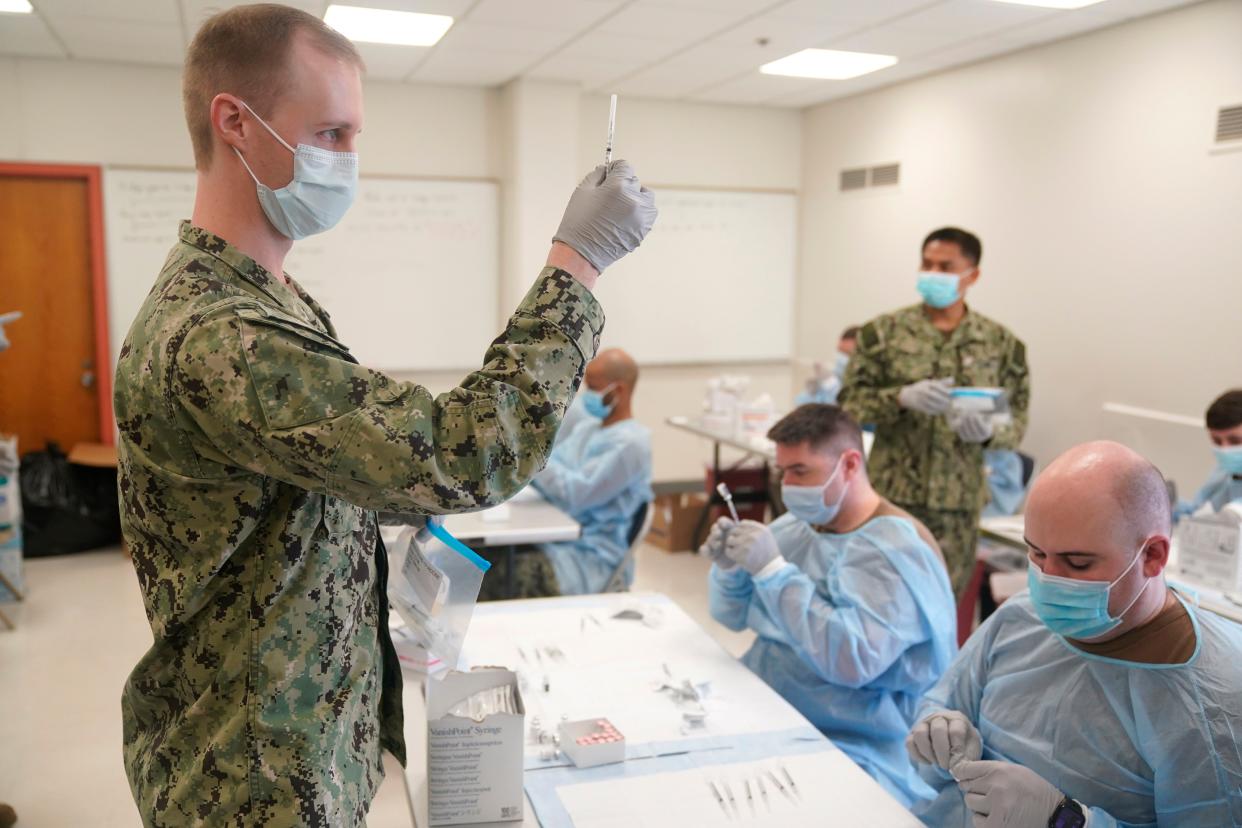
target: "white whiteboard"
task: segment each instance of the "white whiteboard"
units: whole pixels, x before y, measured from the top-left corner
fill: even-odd
[[[657,222],[639,249],[605,271],[595,290],[607,315],[602,345],[627,349],[640,364],[748,361],[787,359],[792,355],[797,226],[797,195],[790,193],[705,191],[656,188]]]
[[[296,243],[284,267],[330,313],[341,339],[364,365],[390,371],[466,368],[481,364],[486,349],[498,333],[499,258],[499,193],[496,183],[363,178],[355,205],[334,230]],[[194,172],[114,169],[104,171],[104,201],[108,270],[109,321],[113,366],[129,328],[177,237],[179,222],[191,215],[195,183]]]

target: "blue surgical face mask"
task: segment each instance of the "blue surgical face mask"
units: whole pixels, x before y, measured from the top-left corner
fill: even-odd
[[[819,486],[804,486],[792,485],[782,482],[781,496],[786,509],[798,519],[812,525],[825,525],[831,523],[837,515],[849,487],[848,483],[843,486],[841,493],[834,504],[829,505],[824,502],[825,492],[842,470],[844,455],[838,460],[833,472],[825,483]]]
[[[605,419],[613,410],[615,403],[605,403],[604,397],[615,387],[616,383],[612,383],[599,392],[588,388],[581,391],[584,410],[590,415],[601,420]]]
[[[1213,452],[1216,458],[1218,466],[1226,473],[1232,475],[1242,475],[1242,445],[1224,447],[1213,447]]]
[[[1108,608],[1111,590],[1137,563],[1146,547],[1145,542],[1128,567],[1113,581],[1080,580],[1044,574],[1036,564],[1028,563],[1028,585],[1031,601],[1038,616],[1051,631],[1063,637],[1078,640],[1090,640],[1106,634],[1121,624],[1124,616],[1144,592],[1140,589],[1128,606],[1115,616],[1111,615]]]
[[[835,353],[834,364],[834,372],[839,378],[844,378],[850,359],[850,355],[840,351]]]
[[[293,179],[284,187],[274,190],[261,183],[237,148],[233,149],[255,182],[261,207],[271,223],[281,234],[293,240],[298,240],[330,229],[338,223],[352,204],[357,190],[358,174],[358,155],[351,152],[334,152],[304,144],[292,147],[246,104],[241,103],[280,144],[294,154]]]
[[[956,303],[960,297],[959,289],[960,285],[960,275],[923,271],[918,274],[916,285],[918,291],[926,304],[934,308],[941,309],[946,308]]]

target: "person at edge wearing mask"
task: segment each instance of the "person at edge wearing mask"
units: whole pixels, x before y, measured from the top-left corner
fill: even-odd
[[[483,366],[441,396],[359,364],[339,339],[325,310],[282,269],[294,241],[331,228],[349,208],[358,182],[357,140],[362,128],[362,61],[351,43],[312,15],[281,5],[233,7],[206,20],[187,49],[183,99],[198,174],[195,206],[123,344],[115,375],[121,518],[155,640],[125,682],[122,705],[125,768],[144,826],[361,826],[383,774],[382,751],[388,749],[404,764],[400,669],[388,632],[386,555],[377,530],[377,512],[397,512],[411,519],[490,506],[516,493],[543,465],[559,423],[598,344],[605,317],[591,290],[601,271],[640,243],[656,218],[654,199],[623,160],[591,172],[572,195],[542,273],[483,356]],[[428,309],[413,307],[411,325]]]
[[[1242,389],[1234,389],[1226,392],[1213,401],[1206,411],[1205,423],[1216,460],[1216,466],[1193,500],[1179,504],[1175,512],[1177,519],[1203,510],[1218,512],[1230,503],[1242,501]]]
[[[1170,505],[1160,471],[1135,452],[1114,442],[1079,445],[1059,457],[1037,478],[1028,499],[1025,522],[1029,559],[1029,590],[1009,599],[975,632],[923,704],[908,741],[910,754],[939,795],[915,809],[928,825],[940,828],[1113,828],[1117,826],[1220,828],[1242,825],[1242,626],[1199,608],[1169,588],[1164,577],[1170,542]]]
[[[980,513],[987,498],[983,454],[986,449],[1017,449],[1027,426],[1030,391],[1025,346],[1011,331],[967,306],[966,295],[980,277],[981,242],[974,234],[951,226],[931,232],[924,240],[916,286],[924,301],[879,317],[862,326],[838,401],[859,422],[874,426],[876,438],[868,459],[875,490],[922,521],[936,537],[945,556],[955,593],[960,600],[973,571]],[[952,386],[1000,387],[1007,393],[1012,422],[996,426],[987,415],[974,412],[949,417]]]
[[[753,521],[717,520],[700,552],[714,560],[708,581],[711,616],[732,630],[753,629],[758,637],[741,661],[778,692],[905,806],[933,794],[917,777],[903,746],[919,700],[948,666],[956,649],[955,606],[943,560],[931,534],[920,522],[876,493],[868,480],[859,425],[839,407],[807,403],[789,414],[769,430],[782,476],[781,494],[788,511],[769,526]]]
[[[840,335],[831,369],[819,362],[815,363],[812,375],[807,381],[805,390],[796,396],[794,405],[801,405],[809,402],[835,404],[851,357],[855,350],[858,326],[849,326]]]
[[[653,499],[650,430],[633,418],[632,405],[639,366],[624,350],[613,348],[602,351],[586,368],[583,387],[572,409],[581,412],[557,439],[546,467],[531,481],[534,489],[581,524],[581,535],[573,541],[542,544],[513,556],[513,593],[508,595],[506,564],[500,562],[486,574],[479,599],[523,598],[601,592],[629,548],[629,532],[638,510]]]

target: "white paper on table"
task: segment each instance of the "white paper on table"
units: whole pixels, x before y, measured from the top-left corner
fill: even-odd
[[[489,612],[484,608],[476,610],[462,656],[466,665],[505,665],[521,674],[527,715],[553,724],[562,718],[610,718],[631,745],[696,738],[766,732],[806,727],[805,720],[756,676],[724,651],[687,614],[668,602],[645,602],[635,599],[629,602],[646,613],[654,607],[663,612],[660,627],[649,627],[638,621],[612,619],[613,608],[560,608],[519,612]],[[690,707],[657,688],[663,683],[678,684],[683,680],[711,684],[703,705],[708,713],[704,728],[689,728],[681,715]],[[540,745],[527,744],[527,755],[539,755]],[[563,655],[555,659],[545,652],[552,646]]]
[[[607,781],[562,786],[556,791],[575,828],[664,828],[675,814],[677,823],[703,828],[746,825],[780,827],[846,825],[873,828],[918,828],[922,824],[838,749],[752,762],[712,766],[671,773],[636,776]],[[796,784],[796,794],[785,780],[780,768],[784,766]],[[723,809],[709,783],[714,783],[726,801]],[[762,775],[767,793],[765,800],[755,779]],[[768,772],[786,785],[783,794]],[[750,780],[751,800],[746,799],[746,780]]]

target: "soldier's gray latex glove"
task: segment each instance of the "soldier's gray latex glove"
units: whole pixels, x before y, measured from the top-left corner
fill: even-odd
[[[777,545],[776,539],[766,525],[752,520],[743,520],[732,528],[728,533],[725,544],[725,553],[728,558],[742,567],[753,576],[757,576],[767,567],[777,561],[784,562]]]
[[[906,740],[907,751],[913,762],[938,766],[951,772],[960,762],[980,760],[982,752],[982,744],[980,734],[968,717],[957,710],[941,710],[928,715],[915,724]]]
[[[975,411],[968,411],[962,413],[951,421],[950,425],[961,440],[968,443],[984,443],[992,437],[994,432],[992,417],[988,414]]]
[[[1061,792],[1031,769],[1013,763],[1001,761],[966,761],[957,766],[955,776],[964,795],[965,806],[971,811],[974,828],[1046,828],[1053,813],[1065,797]]]
[[[571,197],[553,241],[566,244],[582,256],[601,273],[610,265],[638,247],[655,222],[657,215],[653,192],[642,186],[630,164],[623,160],[615,160],[611,164],[598,166],[582,180]]]
[[[729,517],[723,515],[713,525],[706,540],[700,547],[698,551],[701,556],[708,557],[721,570],[728,571],[736,568],[737,563],[725,555],[725,547],[727,538],[730,532],[737,524]]]
[[[940,379],[929,378],[915,382],[900,389],[897,400],[901,407],[934,416],[944,413],[948,408],[951,400],[950,391],[954,381],[950,378]]]

